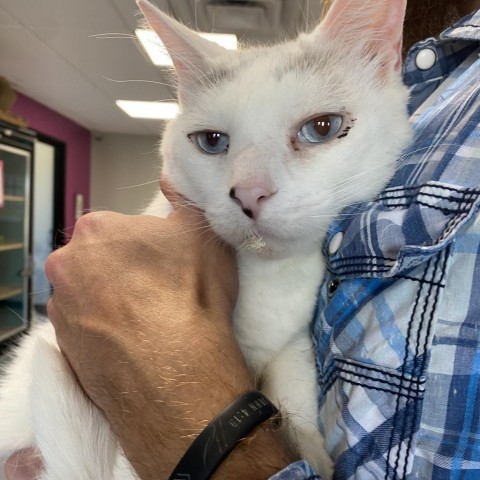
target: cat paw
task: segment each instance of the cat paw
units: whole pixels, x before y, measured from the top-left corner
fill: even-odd
[[[303,433],[300,441],[299,442],[299,449],[302,456],[316,471],[320,475],[322,479],[329,480],[333,478],[334,468],[334,463],[330,456],[325,449],[324,439],[318,431],[313,431],[308,433]]]

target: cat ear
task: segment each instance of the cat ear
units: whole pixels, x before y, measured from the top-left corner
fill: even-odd
[[[402,63],[401,49],[402,51],[403,25],[407,0],[335,0],[329,10],[325,18],[317,29],[321,33],[329,38],[342,38],[354,45],[360,45],[373,56],[381,56],[383,70],[394,71],[400,71]]]
[[[179,96],[195,83],[197,84],[202,82],[202,77],[211,71],[209,60],[224,54],[227,50],[215,43],[209,41],[203,38],[195,32],[184,26],[154,6],[146,0],[137,0],[137,4],[142,12],[151,28],[160,38],[171,57],[178,77],[179,85]]]

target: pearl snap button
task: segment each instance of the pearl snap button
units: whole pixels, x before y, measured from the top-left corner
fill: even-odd
[[[334,255],[339,249],[342,243],[343,239],[343,233],[341,232],[337,232],[332,238],[329,244],[328,251],[329,255]]]
[[[329,282],[327,288],[327,293],[329,298],[331,298],[334,294],[338,288],[340,284],[340,280],[337,278],[335,278]]]
[[[421,70],[427,70],[431,68],[435,65],[436,59],[436,52],[430,48],[426,48],[419,51],[416,56],[415,61],[417,67]]]

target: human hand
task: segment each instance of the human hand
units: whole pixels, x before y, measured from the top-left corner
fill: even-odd
[[[168,188],[166,194],[177,206],[168,219],[145,216],[128,216],[105,212],[86,215],[78,221],[70,243],[50,256],[46,266],[47,275],[55,290],[48,307],[49,316],[56,329],[58,342],[86,392],[108,418],[127,456],[142,478],[164,478],[169,474],[195,437],[212,418],[234,399],[254,386],[232,332],[230,320],[235,304],[238,286],[235,258],[231,249],[215,236],[199,211],[184,205]]]

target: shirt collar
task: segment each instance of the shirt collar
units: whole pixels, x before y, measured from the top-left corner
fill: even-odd
[[[480,41],[480,9],[466,16],[459,21],[451,27],[447,29],[440,35],[440,39],[458,39],[463,40]]]
[[[405,60],[403,71],[404,82],[410,91],[409,113],[413,113],[437,88],[456,69],[480,46],[480,9],[466,16],[443,32],[436,38],[429,38],[414,45],[409,51]],[[427,52],[432,60],[431,65],[424,66],[417,60]]]

